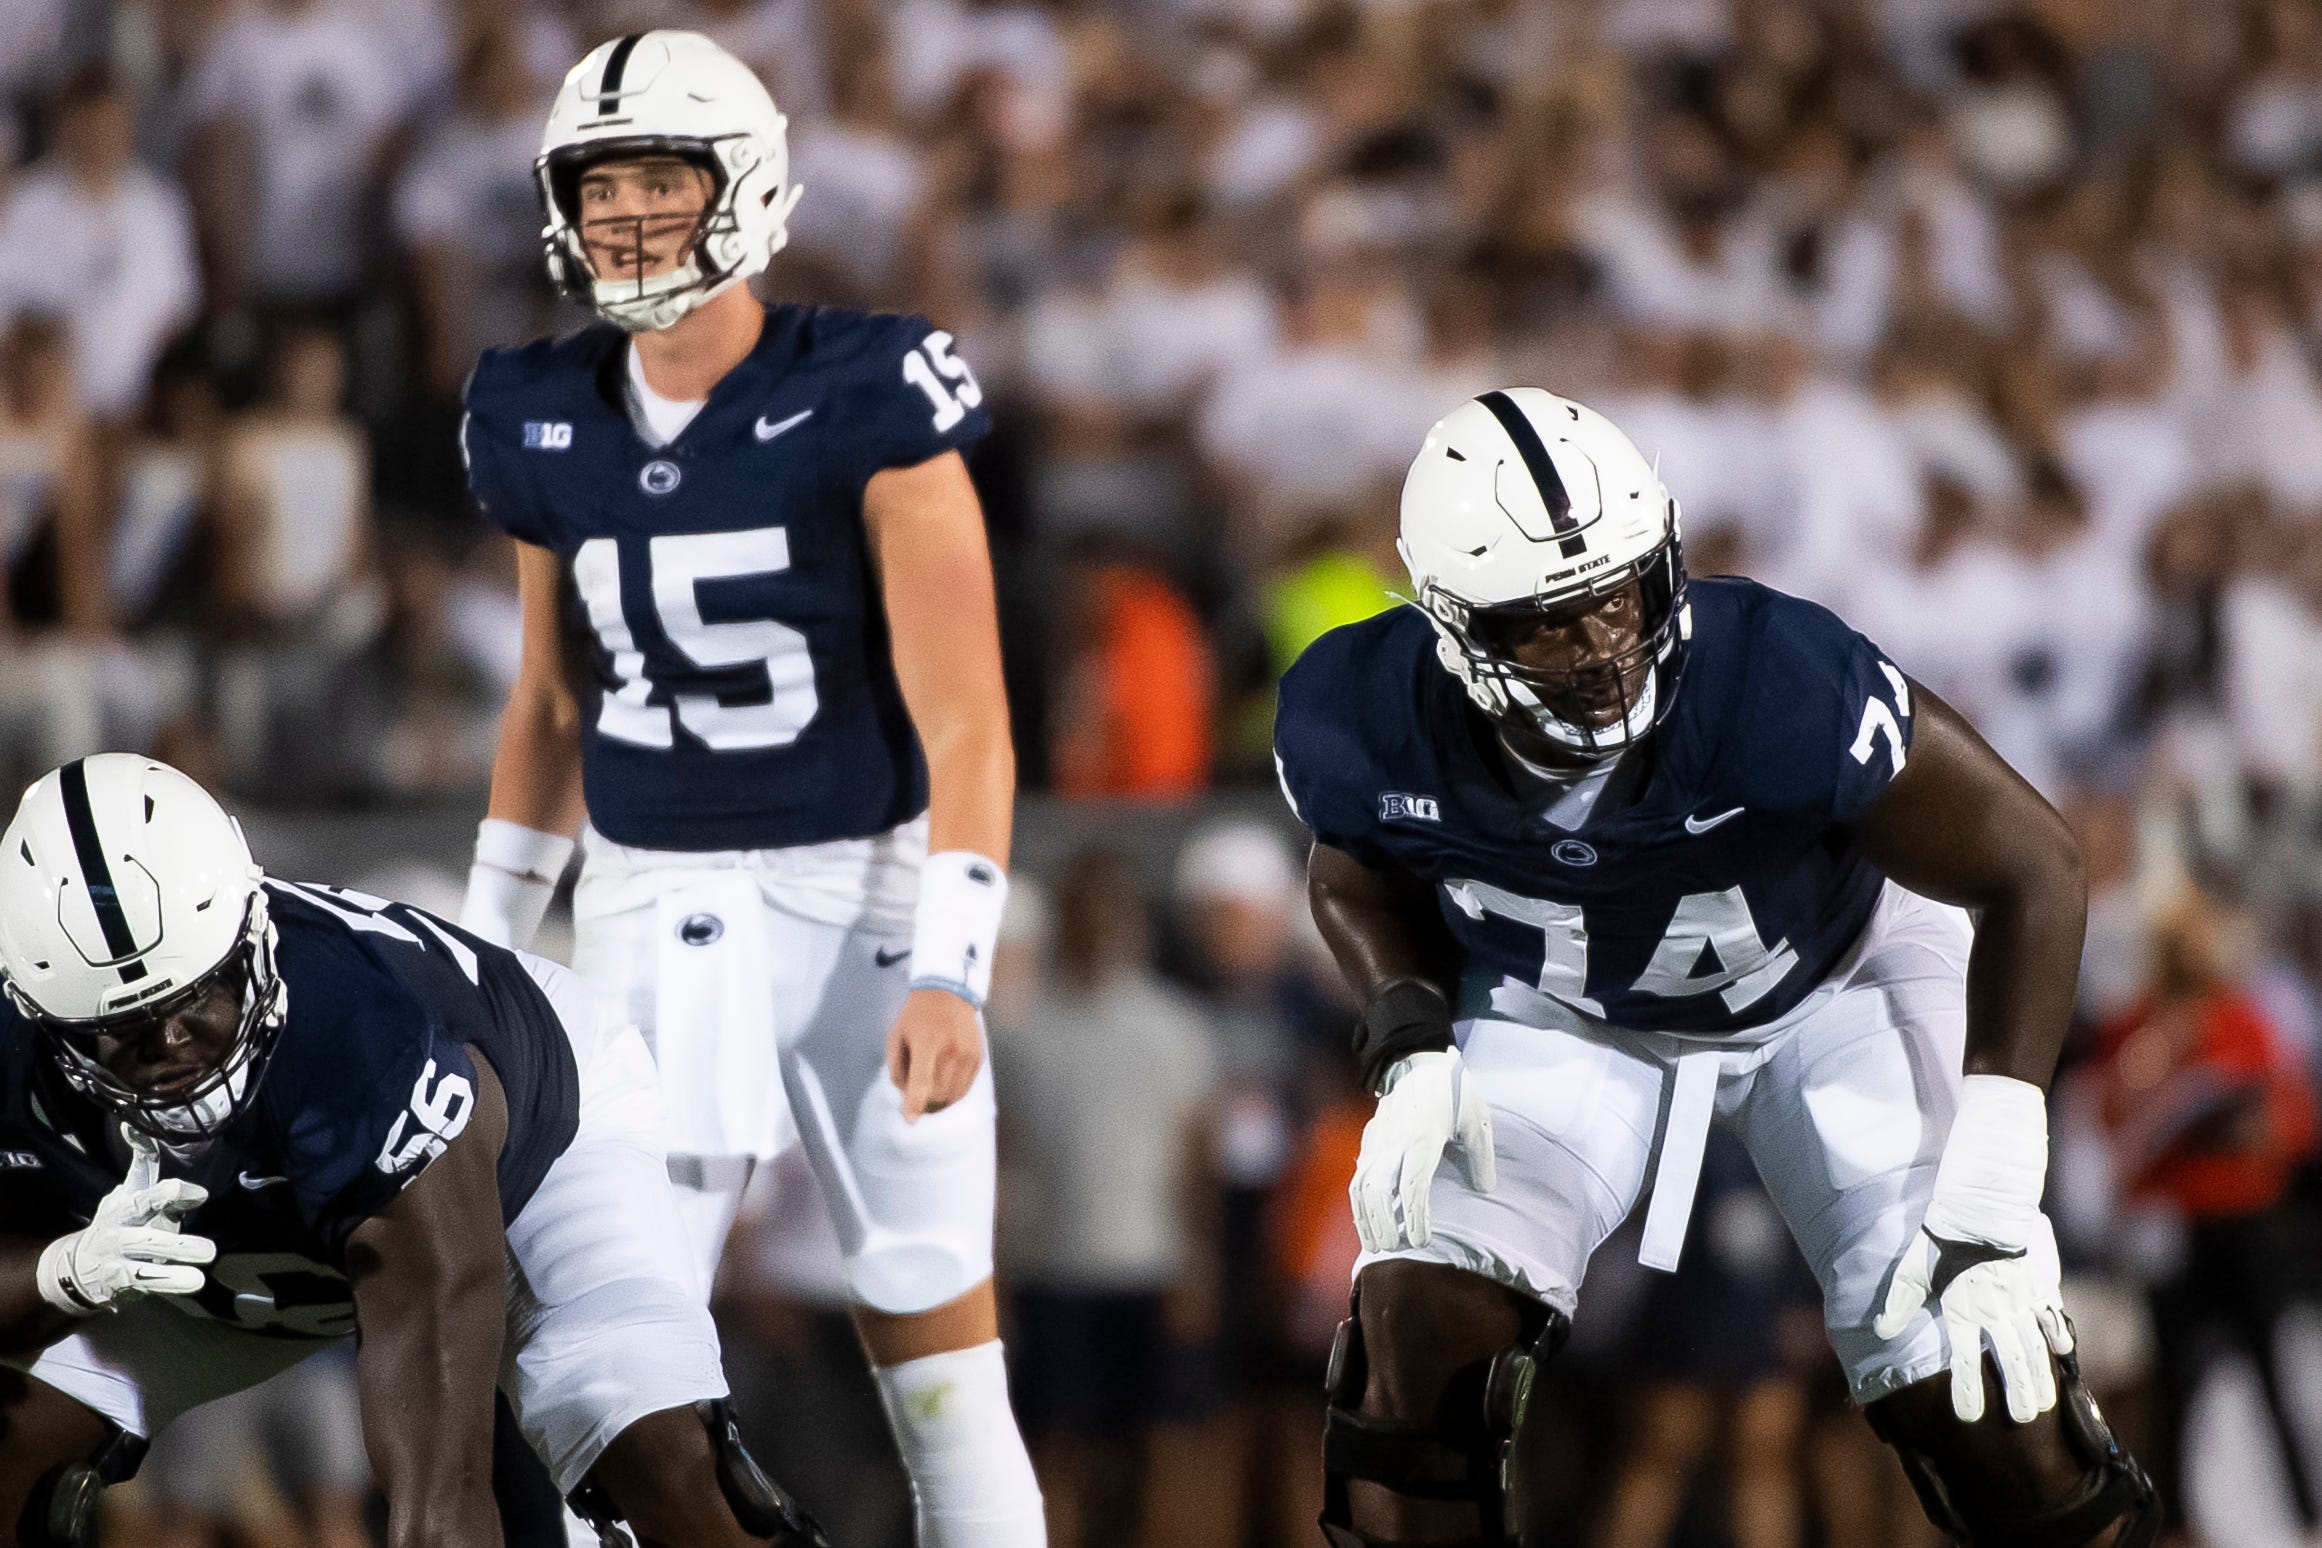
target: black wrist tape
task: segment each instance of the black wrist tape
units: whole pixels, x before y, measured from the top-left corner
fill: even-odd
[[[1430,983],[1412,977],[1389,980],[1370,997],[1355,1028],[1353,1047],[1365,1088],[1375,1092],[1386,1071],[1399,1059],[1418,1052],[1446,1050],[1454,1046],[1451,1010],[1442,992]]]

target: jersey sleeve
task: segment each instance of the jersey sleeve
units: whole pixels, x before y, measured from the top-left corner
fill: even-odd
[[[459,448],[471,495],[488,520],[519,540],[543,547],[553,546],[551,529],[518,459],[527,430],[516,405],[509,401],[504,380],[512,363],[504,351],[486,351],[466,385],[459,431]]]
[[[1359,734],[1359,707],[1350,700],[1353,687],[1338,639],[1327,635],[1309,648],[1284,676],[1279,687],[1273,752],[1279,784],[1293,812],[1321,844],[1341,850],[1372,869],[1392,870],[1396,863],[1376,838],[1377,814],[1359,772],[1368,765]]]
[[[339,1038],[302,1040],[309,1052],[328,1048],[329,1058],[304,1058],[297,1068],[268,1070],[269,1096],[288,1117],[280,1127],[278,1163],[306,1227],[337,1261],[353,1231],[382,1210],[464,1131],[473,1113],[477,1079],[469,1050],[407,996],[389,993],[365,1000]]]
[[[919,315],[876,318],[869,344],[859,359],[859,423],[870,453],[867,475],[890,468],[915,466],[949,451],[964,451],[991,431],[992,419],[981,384],[960,353],[954,336]]]
[[[1875,645],[1823,607],[1771,593],[1755,634],[1750,689],[1743,697],[1740,728],[1751,806],[1812,813],[1840,826],[1855,821],[1882,793],[1907,760],[1914,724],[1914,702],[1909,682]]]

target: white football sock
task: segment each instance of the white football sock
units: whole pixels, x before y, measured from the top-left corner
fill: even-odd
[[[1043,1548],[1046,1540],[1041,1494],[1009,1403],[1001,1342],[995,1340],[972,1348],[940,1353],[873,1370],[887,1414],[912,1483],[916,1509],[918,1548]]]

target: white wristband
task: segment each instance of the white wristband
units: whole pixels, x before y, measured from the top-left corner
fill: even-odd
[[[1924,1226],[1931,1234],[1957,1240],[1975,1240],[2014,1251],[2029,1242],[2045,1183],[2048,1155],[2048,1130],[2044,1092],[2027,1082],[1999,1075],[1966,1075],[1958,1109],[1937,1168]]]
[[[78,1318],[90,1317],[107,1308],[85,1300],[74,1287],[69,1260],[78,1238],[77,1233],[52,1240],[43,1250],[36,1264],[36,1285],[44,1301],[59,1312]]]
[[[911,989],[938,989],[955,994],[980,1010],[989,988],[991,964],[1008,890],[1007,874],[996,861],[971,851],[948,850],[930,854],[922,871],[914,924]]]
[[[475,855],[459,920],[460,926],[496,944],[517,948],[527,947],[538,928],[575,846],[571,838],[532,829],[510,821],[486,817],[479,826]]]

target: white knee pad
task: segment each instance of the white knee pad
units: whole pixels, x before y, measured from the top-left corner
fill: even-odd
[[[978,1259],[951,1241],[903,1236],[873,1225],[868,1229],[862,1249],[845,1263],[849,1288],[854,1298],[869,1308],[890,1315],[914,1315],[947,1304],[991,1277],[994,1268],[988,1251]]]
[[[991,1278],[994,1187],[993,1110],[988,1066],[959,1103],[908,1124],[901,1115],[901,1095],[881,1067],[857,1103],[844,1145],[818,1071],[802,1060],[793,1069],[800,1124],[842,1243],[850,1295],[875,1311],[908,1316],[946,1304]]]
[[[539,1312],[520,1308],[511,1319],[521,1338],[505,1359],[502,1378],[524,1436],[545,1462],[560,1493],[570,1494],[615,1437],[647,1415],[727,1395],[719,1342],[705,1306],[687,1299],[679,1282],[662,1279],[612,1281],[560,1306]]]

